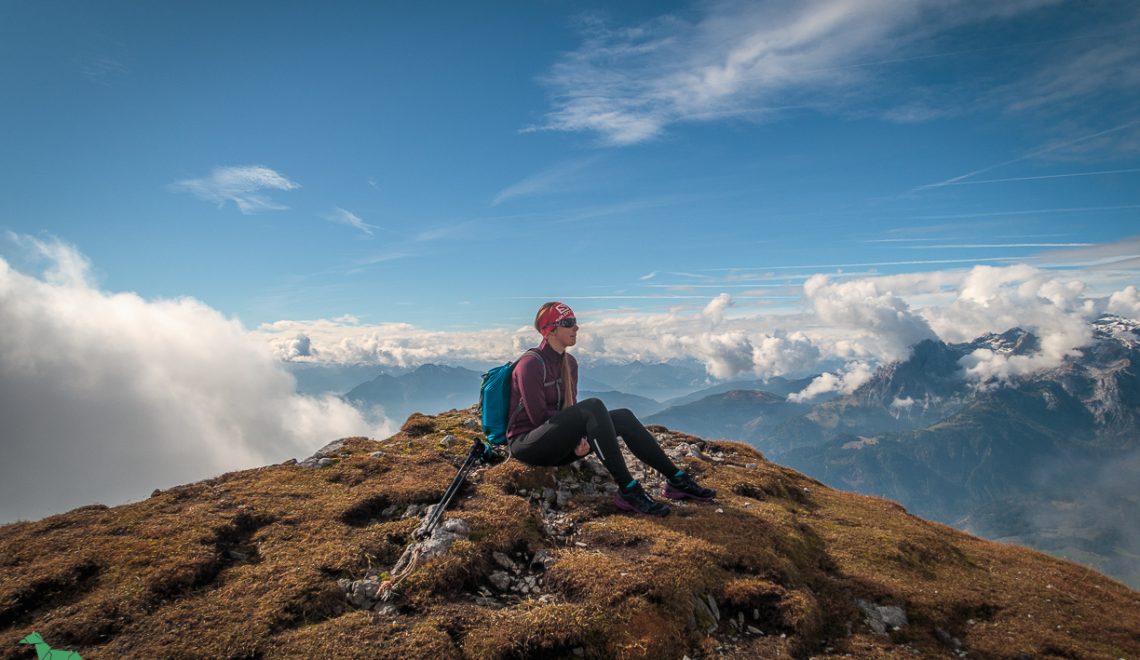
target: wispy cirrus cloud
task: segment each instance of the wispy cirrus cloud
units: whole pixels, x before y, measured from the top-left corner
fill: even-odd
[[[1008,90],[1010,95],[1009,110],[1021,111],[1079,103],[1107,91],[1135,92],[1140,89],[1140,70],[1136,67],[1140,58],[1140,43],[1134,38],[1104,39],[1092,46],[1081,51],[1066,53],[1066,57]],[[1140,23],[1140,13],[1134,13],[1126,28],[1133,31]]]
[[[858,90],[880,82],[881,67],[943,56],[922,51],[929,38],[961,25],[1003,19],[1057,3],[1053,0],[1026,0],[1012,3],[869,0],[858,2],[835,0],[744,2],[728,0],[704,4],[696,20],[666,15],[633,27],[612,27],[595,17],[584,18],[582,47],[563,55],[542,80],[550,90],[553,105],[544,124],[527,129],[592,132],[609,145],[628,145],[654,139],[675,123],[742,117],[766,119],[782,116],[788,109],[803,108],[847,113]],[[922,121],[944,113],[895,89],[894,102],[871,101],[886,118],[893,112],[897,121]],[[950,57],[973,51],[954,51]]]
[[[214,168],[207,177],[177,181],[171,186],[175,190],[189,192],[207,201],[214,202],[220,207],[227,202],[233,202],[241,213],[248,215],[268,210],[286,210],[288,207],[275,201],[262,192],[268,190],[290,191],[301,186],[275,170],[259,165],[250,166],[228,166]]]
[[[523,179],[501,190],[492,201],[492,206],[497,206],[502,203],[512,199],[556,192],[562,192],[580,185],[582,173],[588,168],[598,161],[598,157],[577,159],[558,164]]]
[[[1134,236],[1110,243],[1093,245],[1086,247],[1046,252],[1037,256],[1035,260],[1043,266],[1064,267],[1080,267],[1095,268],[1112,266],[1133,269],[1137,268],[1136,260],[1140,258],[1140,236]]]
[[[112,78],[123,75],[127,72],[126,66],[117,58],[106,55],[94,55],[80,62],[80,71],[85,78],[94,83],[106,84]]]
[[[331,222],[347,225],[356,229],[369,236],[373,236],[373,230],[378,227],[367,223],[354,213],[340,207],[336,207],[333,212],[323,215],[325,219]]]

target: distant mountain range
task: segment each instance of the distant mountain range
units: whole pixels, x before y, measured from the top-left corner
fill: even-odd
[[[402,373],[381,372],[366,382],[356,381],[342,398],[362,409],[380,407],[392,421],[401,422],[412,413],[436,414],[452,409],[466,408],[477,403],[482,372],[460,367],[425,364],[413,370]],[[598,397],[611,409],[628,408],[643,418],[661,410],[667,406],[641,392],[674,392],[683,383],[707,384],[707,379],[697,377],[693,367],[664,364],[648,364],[637,362],[625,366],[605,365],[583,366],[579,386],[579,399]],[[323,373],[319,368],[294,368],[300,385],[302,379],[312,392],[323,391],[320,384],[343,379],[343,374],[333,367]],[[624,376],[617,379],[626,388],[638,388],[648,384],[647,390],[638,389],[636,394],[616,386],[599,376]],[[372,366],[373,373],[381,369]],[[623,374],[623,369],[629,369],[629,374]]]
[[[389,419],[400,424],[413,412],[432,414],[452,409],[460,409],[469,407],[478,401],[481,373],[470,369],[432,364],[425,364],[408,373],[397,375],[382,374],[349,390],[343,398],[360,409],[379,407]]]
[[[580,390],[611,390],[629,393],[659,401],[691,393],[709,385],[709,379],[703,366],[695,363],[646,363],[638,361],[622,364],[600,363],[580,365],[583,381]],[[606,383],[609,387],[599,388],[586,382],[587,377],[599,382]]]
[[[347,364],[348,365],[304,362],[284,362],[284,367],[295,379],[297,392],[301,394],[314,395],[329,393],[341,394],[361,383],[370,380],[383,373],[391,373],[391,371],[377,365]]]
[[[670,407],[643,420],[649,424],[656,424],[709,438],[724,438],[758,442],[790,419],[804,414],[811,407],[805,404],[788,403],[785,396],[759,390],[731,390],[726,392],[710,395],[693,402]]]
[[[461,367],[426,364],[406,373],[395,375],[384,373],[349,390],[342,398],[363,411],[378,406],[393,422],[401,422],[414,412],[436,414],[453,409],[465,409],[477,403],[482,373]],[[617,391],[607,384],[591,378],[583,378],[580,385],[579,398],[598,397],[611,408],[629,408],[641,417],[662,409],[663,405],[653,399]]]
[[[1094,341],[1057,368],[1001,382],[970,382],[965,377],[960,360],[981,347],[1008,356],[1033,356],[1041,342],[1032,334],[1017,328],[957,345],[928,340],[916,345],[909,359],[881,366],[871,380],[849,395],[808,407],[761,392],[720,393],[652,415],[648,421],[708,437],[738,438],[750,442],[769,457],[834,486],[895,499],[917,513],[990,537],[1019,542],[1090,564],[1135,586],[1140,583],[1140,444],[1140,323],[1116,317],[1104,317],[1093,323]]]

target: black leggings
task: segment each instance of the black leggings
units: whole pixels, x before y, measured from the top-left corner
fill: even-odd
[[[628,409],[608,411],[603,402],[596,398],[590,398],[560,411],[540,426],[510,441],[511,456],[525,463],[536,466],[553,466],[569,464],[580,458],[574,451],[582,438],[586,437],[591,448],[597,455],[620,487],[624,487],[633,480],[620,450],[617,439],[619,435],[634,455],[644,463],[668,477],[672,476],[679,470],[663,451],[654,437]]]

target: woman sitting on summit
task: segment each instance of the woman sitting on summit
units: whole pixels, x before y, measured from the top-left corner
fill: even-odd
[[[663,496],[670,499],[692,498],[704,501],[715,497],[717,491],[702,487],[668,458],[655,439],[629,409],[609,411],[601,400],[592,398],[576,403],[578,364],[566,349],[576,343],[578,327],[573,311],[561,302],[547,302],[536,313],[535,327],[544,338],[537,348],[530,350],[519,359],[512,372],[510,410],[515,411],[506,430],[512,457],[534,466],[566,465],[594,451],[620,487],[614,502],[619,509],[664,517],[670,512],[670,507],[653,499],[630,473],[618,445],[619,435],[636,458],[666,476]]]

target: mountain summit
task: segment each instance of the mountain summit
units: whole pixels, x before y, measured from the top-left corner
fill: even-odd
[[[712,503],[678,503],[667,518],[636,517],[616,511],[609,493],[614,487],[594,458],[556,469],[532,468],[515,461],[476,469],[445,516],[450,547],[415,566],[390,600],[377,599],[377,588],[405,553],[426,507],[438,501],[479,430],[473,409],[409,418],[400,433],[381,441],[357,438],[335,442],[308,460],[237,472],[155,493],[146,501],[110,508],[96,504],[44,519],[0,527],[0,654],[10,659],[27,657],[18,641],[34,630],[53,646],[75,650],[85,657],[361,657],[388,658],[645,657],[1027,657],[1106,658],[1140,657],[1140,594],[1089,569],[1026,549],[992,543],[913,516],[891,501],[836,491],[766,459],[744,443],[707,441],[657,426],[650,428],[675,460],[721,494]],[[637,476],[652,490],[661,483],[631,462]]]

